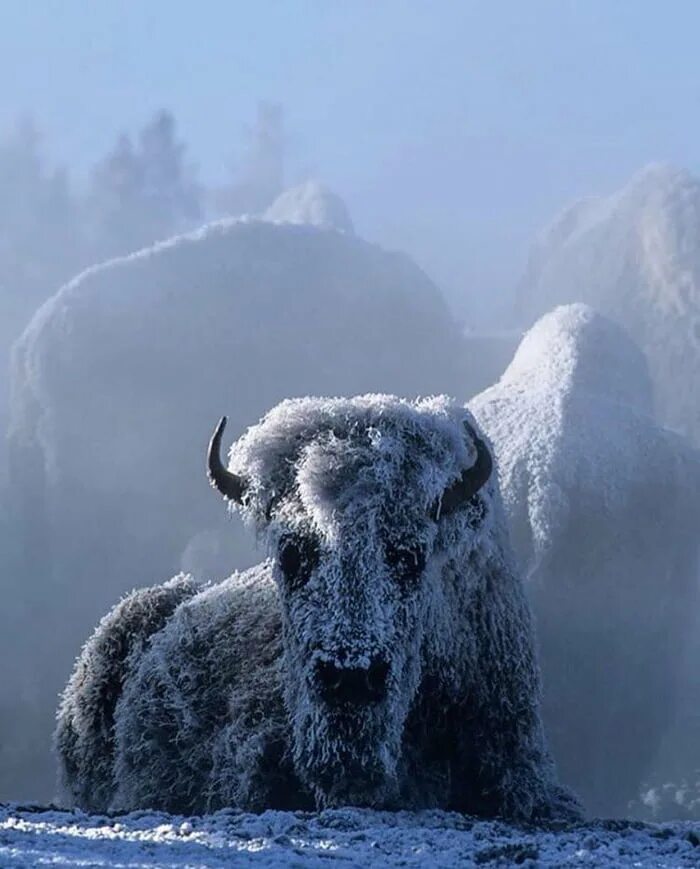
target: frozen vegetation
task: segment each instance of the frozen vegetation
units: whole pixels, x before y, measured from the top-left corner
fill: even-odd
[[[623,814],[650,772],[664,736],[676,712],[682,666],[698,603],[698,511],[700,504],[700,466],[697,455],[683,439],[659,427],[652,417],[651,385],[644,356],[619,326],[582,304],[556,308],[530,329],[500,381],[470,402],[470,408],[494,444],[502,489],[518,558],[526,571],[528,589],[535,609],[545,687],[545,721],[562,779],[579,791],[589,812]]]

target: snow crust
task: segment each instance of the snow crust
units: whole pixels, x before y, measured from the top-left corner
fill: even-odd
[[[285,191],[270,205],[263,215],[263,219],[275,223],[305,224],[325,229],[333,229],[353,234],[353,224],[346,206],[342,199],[319,182],[312,180]]]
[[[351,809],[329,810],[319,813],[269,811],[256,815],[228,809],[208,816],[188,817],[148,811],[109,816],[0,804],[0,862],[4,869],[25,869],[30,866],[99,867],[106,869],[220,869],[231,866],[282,867],[326,867],[334,864],[353,867],[436,867],[523,866],[670,867],[696,867],[700,858],[700,830],[697,825],[678,823],[659,825],[619,821],[534,828],[521,828],[439,811],[393,813]]]

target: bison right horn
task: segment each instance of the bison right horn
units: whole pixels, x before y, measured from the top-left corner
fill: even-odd
[[[443,515],[451,513],[461,505],[471,500],[489,479],[493,468],[493,461],[489,449],[470,424],[465,419],[464,426],[471,438],[476,449],[476,459],[473,465],[464,471],[460,478],[443,493],[434,510],[434,517],[436,521]]]
[[[216,427],[210,441],[207,456],[207,475],[211,485],[219,491],[226,500],[241,503],[246,487],[244,480],[240,477],[230,472],[223,464],[220,457],[221,440],[227,421],[227,417],[223,416]]]

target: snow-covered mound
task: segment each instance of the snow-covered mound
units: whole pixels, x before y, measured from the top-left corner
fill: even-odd
[[[586,302],[623,325],[648,357],[658,412],[660,420],[700,444],[700,296],[700,181],[688,173],[663,165],[652,165],[635,177],[627,186],[610,197],[584,200],[567,209],[535,244],[518,296],[518,319],[526,326],[559,303]]]
[[[86,271],[64,287],[40,309],[15,348],[10,453],[12,473],[9,498],[16,515],[14,532],[27,561],[2,578],[4,597],[31,601],[24,616],[6,607],[0,614],[0,630],[18,664],[9,677],[18,685],[41,685],[47,741],[55,699],[81,643],[97,619],[124,591],[164,580],[185,565],[202,568],[200,578],[222,577],[253,562],[252,541],[225,521],[220,504],[207,485],[203,460],[211,429],[223,412],[229,415],[229,431],[235,435],[283,397],[311,394],[353,394],[375,391],[405,394],[449,392],[464,401],[485,376],[433,283],[405,256],[387,252],[352,235],[315,227],[247,220],[228,220]],[[0,795],[20,799],[28,786],[25,775],[12,785],[0,782]],[[52,775],[47,746],[32,747],[30,756],[46,758],[47,781]]]
[[[587,808],[594,813],[623,812],[647,772],[674,710],[679,666],[697,599],[698,458],[682,439],[658,427],[651,416],[651,393],[645,358],[621,328],[583,304],[554,309],[529,331],[500,382],[472,400],[469,407],[492,440],[498,460],[499,476],[517,553],[527,572],[538,624],[545,689],[545,722],[562,778],[579,792]]]
[[[346,206],[341,198],[317,181],[309,181],[301,185],[283,192],[268,208],[263,215],[263,219],[275,223],[305,224],[327,229],[334,229],[350,233],[354,232],[352,222]]]
[[[10,805],[0,807],[0,864],[6,869],[51,865],[121,869],[223,868],[232,866],[281,867],[327,867],[334,864],[350,867],[488,867],[521,866],[672,867],[696,867],[700,858],[700,830],[695,824],[677,823],[662,825],[600,820],[589,824],[520,828],[438,811],[393,813],[344,809],[316,813],[268,811],[257,816],[227,809],[208,816],[187,817],[148,812],[110,816]]]

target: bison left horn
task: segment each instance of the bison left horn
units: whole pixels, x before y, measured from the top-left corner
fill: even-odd
[[[228,471],[223,464],[220,457],[221,441],[228,417],[223,416],[216,427],[210,441],[207,456],[207,473],[210,484],[220,492],[224,498],[237,503],[241,503],[246,488],[244,480],[240,477]]]
[[[459,479],[443,493],[434,510],[434,517],[436,521],[443,515],[454,512],[459,506],[471,500],[489,479],[493,468],[493,463],[490,451],[484,442],[478,435],[470,423],[465,420],[464,426],[476,449],[476,459],[473,465],[464,471]]]

